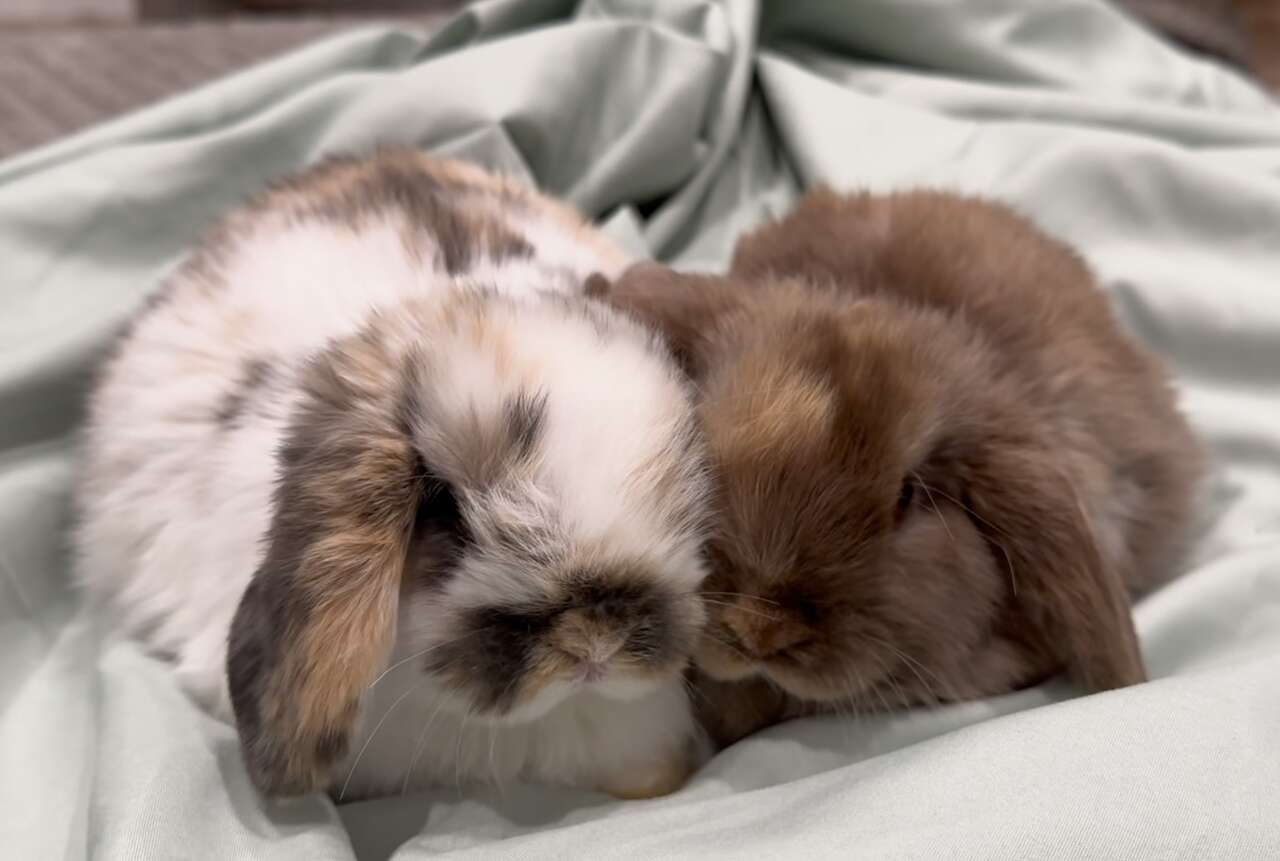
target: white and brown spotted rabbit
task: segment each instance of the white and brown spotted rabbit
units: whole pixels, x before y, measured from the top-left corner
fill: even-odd
[[[623,256],[568,209],[520,184],[411,151],[386,151],[369,160],[333,160],[277,187],[228,217],[137,317],[105,368],[91,403],[77,533],[79,581],[125,631],[171,659],[181,684],[214,713],[237,723],[249,773],[264,792],[287,795],[328,788],[353,798],[441,782],[521,779],[599,789],[624,797],[660,794],[681,785],[702,749],[680,676],[702,627],[700,537],[704,503],[701,442],[686,383],[657,338],[619,312],[581,295],[587,273],[620,270]]]

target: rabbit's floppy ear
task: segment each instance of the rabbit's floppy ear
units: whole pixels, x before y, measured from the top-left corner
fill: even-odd
[[[260,790],[273,795],[294,795],[324,788],[347,751],[362,696],[391,649],[407,544],[426,481],[407,429],[399,372],[381,347],[365,340],[323,353],[304,372],[303,396],[278,455],[279,470],[274,516],[267,534],[265,556],[241,601],[230,630],[227,671],[231,698],[249,773]]]
[[[1073,484],[1052,451],[1046,447],[991,440],[968,478],[968,501],[977,526],[994,546],[996,558],[1009,564],[1015,601],[1048,651],[1058,657],[1073,680],[1089,691],[1101,691],[1144,682],[1146,677],[1123,574],[1101,545]]]
[[[588,296],[603,298],[661,333],[678,362],[695,378],[701,375],[707,340],[723,315],[741,307],[744,298],[734,284],[721,277],[681,273],[658,263],[645,262],[632,265],[611,283],[598,273],[587,280],[585,291]]]

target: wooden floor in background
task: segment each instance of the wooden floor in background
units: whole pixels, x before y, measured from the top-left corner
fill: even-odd
[[[102,22],[69,25],[27,24],[0,25],[0,158],[10,156],[276,56],[314,40],[379,20],[367,17],[308,15],[284,17],[240,16],[157,23]],[[446,13],[429,13],[410,17],[399,15],[394,19],[431,30],[448,17]]]
[[[312,41],[384,17],[433,29],[464,0],[0,0],[0,158],[12,155],[246,67]],[[1247,67],[1280,91],[1280,0],[1115,0],[1138,18],[1198,49]]]

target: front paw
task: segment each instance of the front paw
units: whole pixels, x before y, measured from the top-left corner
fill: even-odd
[[[606,777],[597,788],[618,799],[635,800],[655,798],[670,794],[682,788],[695,771],[709,758],[710,747],[706,739],[699,736],[691,740],[680,749],[671,752],[665,756]]]
[[[716,750],[722,750],[752,734],[801,713],[797,703],[775,686],[758,677],[735,681],[718,681],[699,672],[690,676],[699,694],[695,699],[699,720],[713,741]]]

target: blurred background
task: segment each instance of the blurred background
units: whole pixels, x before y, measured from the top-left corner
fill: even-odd
[[[0,0],[0,159],[133,109],[137,108],[346,29],[389,20],[433,30],[465,3],[460,0]]]
[[[346,29],[380,21],[393,21],[419,28],[434,29],[465,3],[460,0],[0,0],[0,159]],[[1114,0],[1152,28],[1203,53],[1247,69],[1272,87],[1280,86],[1280,0]]]

